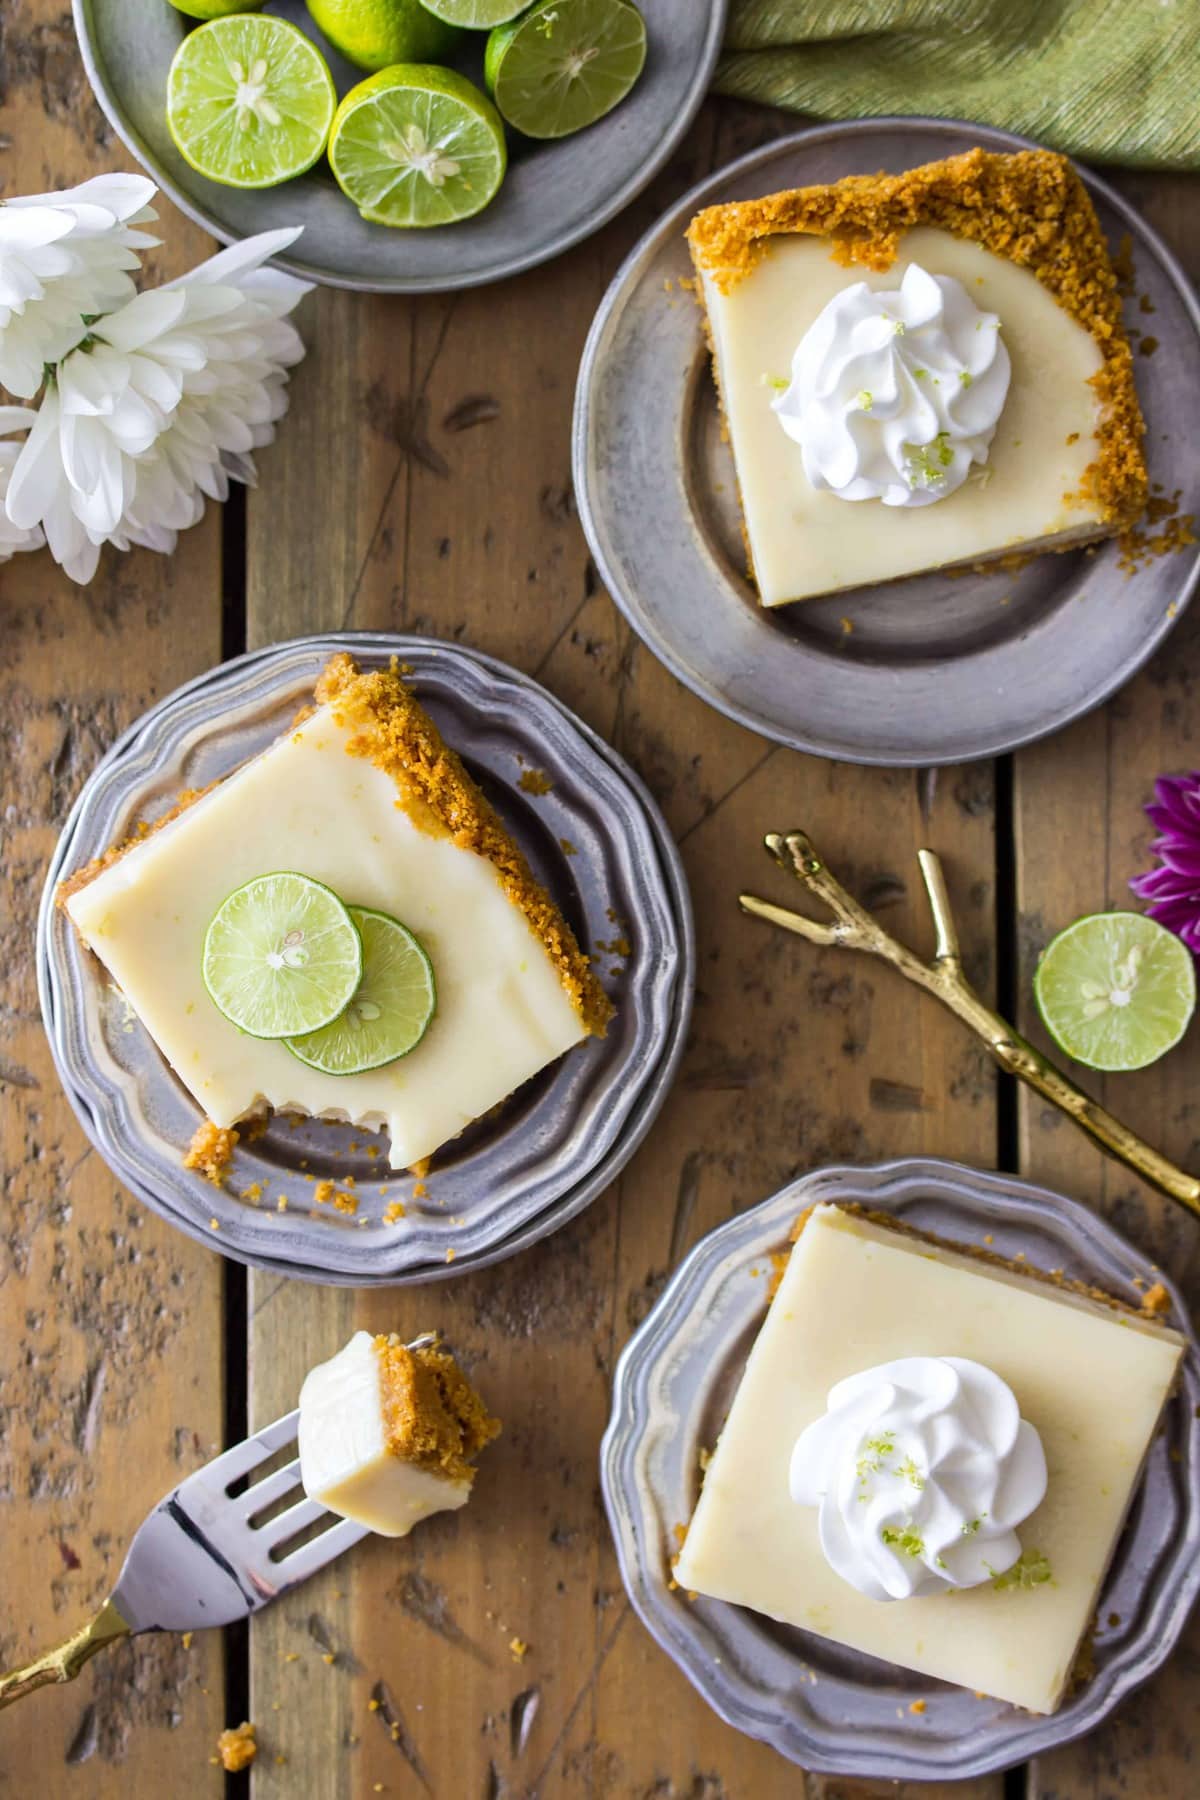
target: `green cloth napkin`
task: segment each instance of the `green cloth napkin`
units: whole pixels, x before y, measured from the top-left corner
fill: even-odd
[[[1086,160],[1149,167],[1200,168],[1200,7],[1195,0],[733,0],[716,91],[833,119],[889,114],[921,114],[977,121],[1018,132]]]

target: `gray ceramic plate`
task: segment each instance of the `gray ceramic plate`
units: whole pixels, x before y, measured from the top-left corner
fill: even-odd
[[[534,682],[492,659],[434,639],[348,633],[301,640],[239,658],[185,686],[159,704],[114,745],[80,792],[51,862],[39,921],[38,964],[43,1014],[61,1080],[85,1128],[119,1178],[148,1205],[195,1237],[229,1256],[302,1278],[362,1285],[436,1279],[497,1260],[554,1229],[603,1190],[633,1153],[666,1095],[686,1034],[694,975],[692,922],[685,878],[668,831],[647,791],[615,753]],[[295,715],[329,656],[341,648],[369,667],[396,655],[411,668],[414,688],[501,813],[586,947],[628,939],[629,956],[598,955],[598,969],[618,1008],[609,1032],[558,1061],[434,1158],[425,1199],[414,1197],[412,1179],[386,1169],[386,1140],[347,1125],[274,1119],[264,1136],[238,1148],[227,1189],[219,1190],[182,1168],[182,1154],[199,1120],[198,1109],[52,901],[56,882],[128,832],[134,821],[164,811],[178,791],[222,776],[271,742]],[[313,1204],[313,1179],[354,1177],[360,1209],[352,1219]],[[523,767],[536,767],[553,783],[549,792],[532,797],[518,786]],[[406,1204],[404,1221],[388,1226],[381,1217],[392,1199]],[[238,1197],[256,1183],[265,1191],[260,1206]]]
[[[177,206],[225,243],[280,225],[303,224],[304,236],[280,265],[317,282],[375,292],[406,293],[444,291],[492,282],[542,263],[591,234],[622,210],[661,168],[689,126],[705,92],[721,43],[727,0],[641,0],[648,31],[648,57],[639,83],[618,109],[589,129],[556,144],[511,141],[509,171],[499,197],[478,217],[449,227],[402,231],[367,223],[341,194],[323,162],[307,175],[277,188],[248,193],[215,184],[194,172],[174,148],[164,120],[167,71],[189,21],[162,0],[73,0],[74,20],[88,77],[106,116],[125,144]],[[300,0],[284,0],[265,9],[289,18],[311,34],[326,53],[340,94],[364,78],[322,41]],[[475,81],[481,81],[483,34],[472,34],[462,67]]]
[[[1080,1204],[1016,1180],[944,1162],[909,1159],[867,1168],[836,1167],[814,1172],[710,1234],[690,1255],[619,1360],[611,1419],[601,1450],[602,1485],[626,1588],[647,1629],[724,1719],[812,1771],[895,1779],[964,1778],[1007,1767],[1086,1733],[1162,1664],[1178,1639],[1200,1586],[1200,1349],[1174,1288],[1169,1322],[1188,1334],[1191,1346],[1103,1591],[1093,1676],[1051,1717],[1040,1717],[915,1675],[728,1604],[671,1591],[669,1560],[677,1547],[673,1528],[690,1517],[699,1489],[699,1449],[714,1444],[767,1306],[764,1269],[802,1209],[822,1201],[860,1201],[962,1243],[989,1242],[996,1252],[1079,1278],[1138,1303],[1135,1275],[1148,1284],[1162,1278],[1144,1256]],[[918,1697],[928,1702],[920,1717],[908,1710]]]
[[[1021,571],[920,577],[764,612],[745,576],[733,466],[720,426],[697,310],[687,295],[665,289],[691,273],[682,233],[697,207],[861,172],[903,169],[977,145],[1000,150],[1028,147],[1026,141],[988,128],[951,122],[891,119],[826,126],[790,136],[731,165],[685,196],[638,244],[613,281],[593,324],[580,370],[574,426],[574,477],[580,512],[601,576],[636,631],[680,680],[729,717],[795,748],[854,762],[909,766],[964,761],[1002,753],[1060,728],[1113,693],[1151,654],[1192,592],[1200,566],[1200,546],[1153,562],[1130,579],[1119,569],[1117,548],[1042,556]],[[1108,185],[1089,175],[1087,181],[1111,245],[1129,235],[1137,286],[1129,321],[1158,338],[1157,354],[1136,358],[1152,480],[1181,495],[1181,509],[1200,513],[1200,440],[1192,428],[1189,397],[1200,380],[1200,312],[1185,277],[1164,245]],[[1155,310],[1149,318],[1137,309],[1143,294]]]

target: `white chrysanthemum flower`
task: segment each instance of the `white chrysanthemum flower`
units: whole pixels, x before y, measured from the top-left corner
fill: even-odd
[[[92,578],[103,542],[171,551],[178,532],[201,518],[206,498],[226,499],[229,479],[254,480],[252,451],[272,441],[276,421],[287,409],[287,369],[303,357],[303,341],[286,317],[311,285],[261,264],[295,240],[297,229],[259,235],[220,253],[173,283],[141,294],[93,326],[87,341],[61,362],[13,474],[6,503],[11,521],[27,527],[42,523],[53,555],[78,582]]]
[[[149,204],[157,191],[150,179],[132,174],[99,175],[74,188],[55,193],[15,197],[0,203],[0,384],[24,399],[34,396],[42,384],[45,366],[61,359],[86,335],[88,320],[125,303],[135,291],[130,272],[140,268],[139,251],[160,241],[139,228],[158,217]]]
[[[32,410],[18,407],[0,406],[0,563],[8,560],[16,553],[39,549],[46,541],[40,528],[27,529],[16,526],[8,518],[4,508],[4,501],[11,473],[21,446],[13,440],[11,433],[27,431],[37,417]]]

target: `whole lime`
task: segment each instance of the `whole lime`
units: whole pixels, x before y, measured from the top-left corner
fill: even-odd
[[[462,34],[454,27],[435,17],[417,0],[306,0],[307,8],[315,24],[334,49],[354,65],[368,71],[378,71],[396,64],[439,63],[450,55]]]

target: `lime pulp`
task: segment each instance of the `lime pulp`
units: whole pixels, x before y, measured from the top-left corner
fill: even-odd
[[[432,963],[416,936],[400,922],[379,910],[349,906],[350,915],[363,941],[363,972],[361,982],[347,1008],[330,1024],[320,1030],[287,1040],[287,1047],[305,1064],[332,1076],[350,1075],[377,1068],[408,1054],[422,1039],[436,1008],[436,991]]]
[[[1145,1067],[1173,1048],[1183,1035],[1193,1015],[1196,997],[1195,969],[1191,953],[1182,941],[1149,917],[1120,911],[1083,917],[1054,938],[1040,958],[1034,977],[1035,998],[1043,1021],[1058,1045],[1079,1063],[1100,1071],[1127,1071]]]
[[[557,139],[586,128],[610,111],[628,94],[642,72],[646,54],[646,31],[640,12],[627,0],[542,0],[528,12],[491,32],[485,56],[485,82],[503,118],[523,134],[534,139]]]
[[[330,137],[329,161],[337,182],[367,220],[404,228],[436,226],[467,218],[487,205],[501,185],[507,163],[503,124],[488,98],[457,72],[422,63],[385,68],[351,90],[339,105]]]
[[[486,30],[511,20],[527,9],[530,0],[422,0],[428,11],[440,19],[457,26],[479,30]]]
[[[307,10],[324,37],[344,57],[361,69],[377,71],[398,63],[442,62],[451,55],[461,35],[453,26],[436,17],[418,0],[306,0]]]
[[[276,1039],[319,1030],[337,1018],[356,994],[363,972],[363,944],[348,910],[332,890],[309,876],[292,872],[275,872],[254,878],[226,897],[208,926],[203,949],[203,977],[210,996],[227,1020],[254,1037]]]
[[[251,189],[276,185],[310,169],[324,150],[336,107],[336,94],[329,69],[319,49],[298,29],[280,18],[252,12],[214,18],[183,37],[169,70],[167,86],[167,124],[174,143],[187,162],[202,175],[228,186]]]

